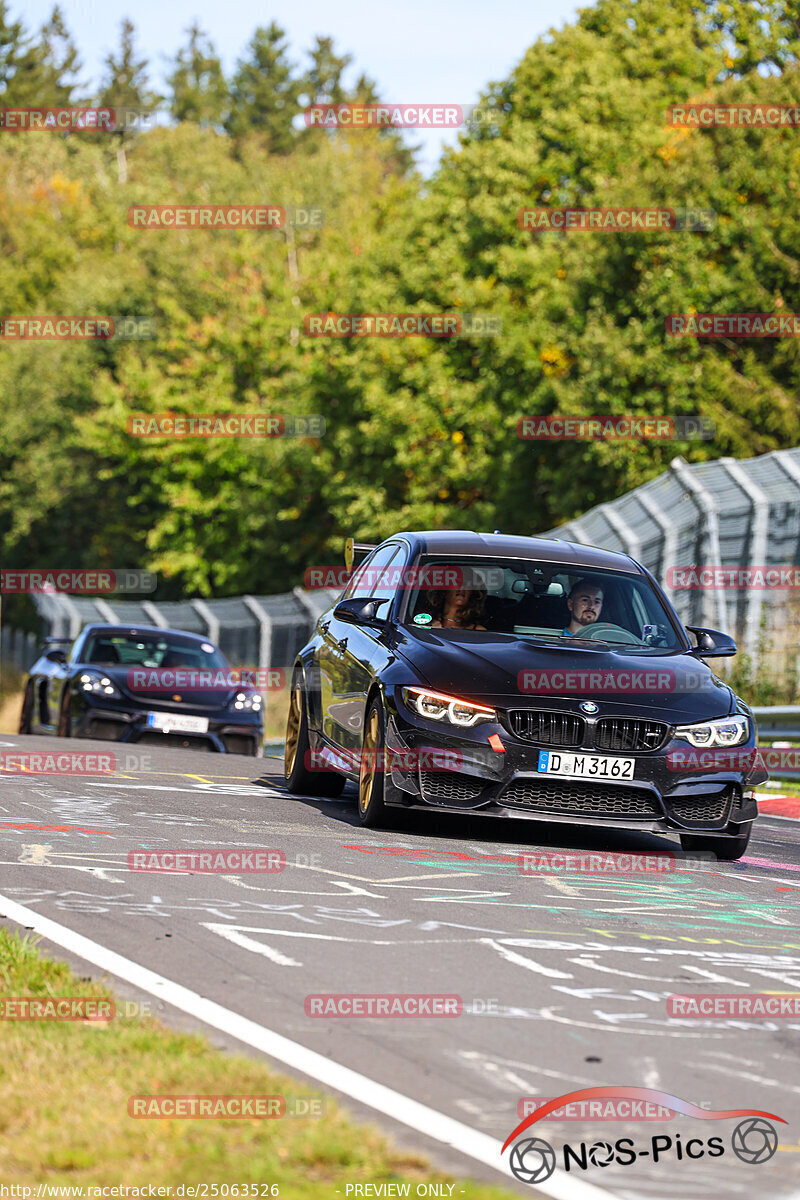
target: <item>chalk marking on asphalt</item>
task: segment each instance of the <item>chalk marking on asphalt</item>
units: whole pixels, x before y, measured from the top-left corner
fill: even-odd
[[[388,946],[396,945],[394,941],[384,940],[360,939],[334,935],[296,930],[286,930],[270,929],[262,927],[252,927],[237,925],[219,925],[215,923],[200,922],[202,926],[214,932],[224,936],[231,930],[242,932],[263,933],[272,936],[278,936],[317,940],[342,942],[373,946],[377,945]],[[253,943],[259,945],[262,943]]]
[[[275,964],[290,967],[301,967],[303,964],[268,945],[250,938],[230,927],[217,925],[213,926],[206,925],[222,937],[244,949],[261,955],[268,958]]]
[[[491,939],[478,939],[484,944],[488,945],[500,953],[502,957],[512,964],[521,966],[529,970],[551,978],[570,979],[575,977],[571,974],[562,972],[553,968],[549,968],[513,951],[508,947],[500,944]]]
[[[568,883],[563,879],[556,877],[549,881],[555,889],[570,897],[580,896],[580,893],[574,885]]]
[[[5,918],[25,927],[32,926],[37,933],[79,957],[273,1058],[331,1088],[498,1172],[509,1182],[506,1160],[500,1158],[500,1141],[367,1077],[222,1006],[37,913],[0,895],[0,902]],[[547,1182],[536,1185],[539,1192],[556,1200],[616,1200],[611,1192],[579,1179],[553,1176]]]
[[[356,885],[346,880],[334,880],[332,886],[346,890],[346,894],[355,896],[359,895],[386,900],[386,896]]]
[[[740,982],[729,977],[694,965],[685,964],[682,969],[696,974],[706,979],[711,982],[731,984],[735,986],[740,986]]]

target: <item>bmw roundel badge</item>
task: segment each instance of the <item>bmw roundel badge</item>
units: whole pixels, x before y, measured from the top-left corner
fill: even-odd
[[[599,712],[599,706],[591,701],[584,701],[579,706],[581,711],[587,714],[593,714]]]

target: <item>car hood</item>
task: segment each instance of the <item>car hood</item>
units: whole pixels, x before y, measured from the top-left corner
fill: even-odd
[[[652,655],[579,644],[548,647],[522,639],[477,631],[449,631],[444,636],[434,629],[404,632],[396,648],[421,683],[448,694],[502,708],[526,707],[571,709],[584,699],[596,702],[602,714],[646,715],[675,723],[724,717],[736,710],[736,696],[703,660],[681,651]]]
[[[118,688],[124,697],[141,706],[150,708],[163,707],[170,709],[196,708],[215,709],[226,706],[238,691],[249,693],[255,690],[249,686],[196,687],[190,688],[180,686],[168,687],[156,678],[163,673],[156,668],[143,668],[160,686],[133,686],[132,666],[120,664],[109,665],[99,664],[83,664],[74,671],[79,676],[84,670],[106,675]],[[174,696],[180,696],[180,701],[175,701]]]

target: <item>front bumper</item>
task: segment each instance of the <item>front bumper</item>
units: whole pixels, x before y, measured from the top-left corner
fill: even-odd
[[[210,715],[208,711],[193,710],[188,706],[182,715],[207,717],[209,722],[207,732],[162,731],[146,725],[148,709],[137,709],[94,704],[81,697],[73,700],[72,723],[73,736],[120,742],[192,748],[221,753],[233,753],[254,756],[260,755],[263,744],[263,720],[260,715],[252,714],[248,720],[240,716],[235,723],[227,718],[227,713]],[[157,704],[152,707],[161,710]]]
[[[754,752],[754,740],[736,748],[736,757],[746,763],[744,769],[675,769],[675,761],[686,763],[687,742],[672,737],[672,726],[664,744],[656,751],[624,751],[617,754],[585,743],[579,748],[565,747],[566,752],[634,759],[634,779],[628,780],[552,776],[538,771],[540,752],[558,750],[552,745],[525,740],[512,734],[506,722],[482,722],[469,730],[411,716],[403,701],[387,698],[385,799],[387,804],[473,813],[477,815],[619,827],[654,832],[700,832],[734,836],[758,815],[752,789],[768,777],[762,767],[747,762],[747,751]],[[498,734],[506,751],[493,751],[488,738]]]

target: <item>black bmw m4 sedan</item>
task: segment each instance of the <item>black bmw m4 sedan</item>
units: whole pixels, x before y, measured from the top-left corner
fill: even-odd
[[[562,541],[461,531],[401,532],[375,547],[347,544],[349,580],[340,599],[320,616],[314,633],[293,664],[284,771],[290,793],[337,796],[349,778],[358,784],[358,813],[364,826],[381,826],[393,806],[677,834],[685,851],[710,851],[723,860],[743,855],[758,811],[752,788],[768,778],[756,749],[756,726],[751,710],[710,667],[706,660],[736,654],[736,644],[723,632],[683,625],[654,576],[629,556]]]

